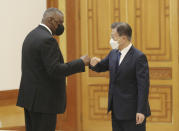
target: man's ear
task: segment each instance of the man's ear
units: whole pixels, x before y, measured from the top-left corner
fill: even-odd
[[[47,20],[49,24],[53,24],[53,18],[52,17],[48,17]]]

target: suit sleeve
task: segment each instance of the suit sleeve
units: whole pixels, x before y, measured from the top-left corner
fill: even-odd
[[[146,110],[147,106],[148,98],[150,82],[149,81],[149,69],[147,59],[145,55],[144,54],[138,58],[136,65],[136,74],[137,82],[138,94],[138,98],[137,113],[140,113],[145,114],[147,109]]]
[[[109,58],[110,54],[109,52],[108,57],[107,55],[104,59],[100,60],[102,61],[100,62],[95,66],[90,65],[89,68],[94,71],[97,72],[104,72],[109,70]]]
[[[42,45],[41,50],[41,54],[42,60],[48,74],[53,77],[66,76],[68,76],[77,73],[86,71],[85,70],[85,66],[84,62],[80,59],[74,60],[70,62],[66,63],[60,63],[59,57],[59,53],[57,49],[58,48],[56,40],[54,38],[50,38],[52,39],[49,39],[45,42]]]

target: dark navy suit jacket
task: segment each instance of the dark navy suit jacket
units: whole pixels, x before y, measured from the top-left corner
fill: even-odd
[[[138,50],[133,46],[132,46],[126,55],[118,68],[115,66],[118,66],[118,50],[113,50],[109,53],[107,57],[105,58],[99,63],[94,67],[90,66],[90,67],[93,71],[100,72],[104,72],[109,70],[110,74],[109,94],[108,95],[108,111],[112,110],[112,112],[115,116],[116,118],[120,120],[124,120],[135,119],[136,117],[136,113],[143,113],[146,117],[150,115],[151,114],[148,100],[149,88],[150,84],[149,83],[149,71],[147,59],[145,55],[140,51]]]

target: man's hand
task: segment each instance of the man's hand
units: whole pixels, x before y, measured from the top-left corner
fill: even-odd
[[[137,113],[136,116],[136,124],[142,124],[145,118],[144,114],[140,113]]]
[[[102,60],[100,58],[94,57],[93,57],[90,62],[90,65],[95,66],[97,65],[95,64],[97,64]]]
[[[86,67],[87,66],[88,66],[90,62],[90,57],[87,55],[85,55],[80,58],[80,60],[81,58],[84,63]]]

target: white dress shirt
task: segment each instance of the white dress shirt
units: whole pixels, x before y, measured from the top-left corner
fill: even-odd
[[[131,42],[128,46],[121,51],[120,52],[121,54],[119,64],[120,65],[122,61],[132,46],[132,44]]]
[[[49,27],[42,23],[40,23],[40,25],[46,28],[51,34],[52,36],[52,32]]]

